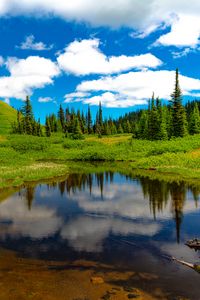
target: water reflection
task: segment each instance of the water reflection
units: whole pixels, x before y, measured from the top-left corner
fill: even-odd
[[[183,245],[186,240],[195,237],[199,237],[199,228],[200,224],[198,203],[200,198],[200,188],[196,186],[190,186],[183,182],[168,183],[164,181],[152,180],[145,178],[134,178],[117,173],[106,172],[94,174],[72,174],[62,181],[36,185],[29,185],[0,202],[0,242],[2,247],[15,250],[22,256],[42,259],[60,261],[86,259],[103,263],[107,263],[128,270],[132,269],[136,272],[149,272],[150,270],[160,278],[160,284],[177,292],[184,290],[185,294],[191,295],[191,288],[194,298],[199,295],[198,288],[199,279],[198,274],[162,259],[164,254],[170,255],[193,262],[198,259],[198,254]],[[133,281],[134,286],[140,283],[136,277]],[[150,281],[151,289],[156,288],[156,283],[154,287]],[[185,282],[184,287],[181,282]]]
[[[103,242],[109,234],[126,236],[133,235],[152,237],[160,233],[163,228],[163,222],[166,220],[174,220],[176,231],[176,239],[179,244],[181,238],[180,234],[182,221],[184,216],[198,210],[198,204],[200,192],[197,187],[187,186],[184,182],[169,184],[163,181],[144,179],[146,178],[132,178],[109,172],[104,173],[90,174],[71,174],[65,181],[59,182],[54,182],[46,185],[28,186],[12,196],[0,204],[0,219],[1,225],[0,238],[22,236],[37,239],[46,238],[55,234],[59,234],[62,239],[67,239],[69,243],[74,249],[84,251],[102,251]]]

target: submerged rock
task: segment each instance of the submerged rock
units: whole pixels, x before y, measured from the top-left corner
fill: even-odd
[[[187,246],[196,250],[200,250],[200,239],[194,238],[196,239],[189,240],[185,243]]]
[[[103,284],[104,283],[104,279],[101,277],[96,277],[98,276],[94,277],[91,277],[91,282],[94,284]]]

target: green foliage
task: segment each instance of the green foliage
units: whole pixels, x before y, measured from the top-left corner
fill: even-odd
[[[2,101],[0,101],[0,134],[8,134],[12,129],[12,125],[16,120],[17,116],[17,112],[16,110],[6,103]]]
[[[36,137],[29,136],[29,137],[24,138],[20,136],[15,136],[15,139],[11,139],[9,143],[10,145],[14,150],[22,153],[32,151],[45,151],[48,147],[48,140],[43,138],[44,139],[39,139]]]
[[[191,113],[189,121],[189,132],[191,135],[198,134],[200,133],[200,115],[198,105],[196,102],[194,105],[193,111]]]

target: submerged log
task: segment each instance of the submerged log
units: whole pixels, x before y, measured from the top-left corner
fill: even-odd
[[[172,261],[173,260],[179,263],[192,269],[199,273],[200,273],[200,265],[198,264],[194,264],[190,263],[180,260],[179,260],[174,257],[172,257]]]
[[[185,243],[185,245],[186,245],[191,248],[196,250],[200,250],[200,239],[195,238],[195,239],[190,240]]]

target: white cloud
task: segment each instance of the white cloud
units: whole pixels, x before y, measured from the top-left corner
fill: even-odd
[[[31,95],[33,90],[37,88],[42,88],[47,85],[53,83],[53,78],[59,75],[59,68],[55,63],[48,59],[42,57],[36,56],[30,56],[25,59],[9,58],[5,63],[7,68],[10,73],[10,76],[6,76],[0,77],[0,96],[6,98],[11,98],[11,97],[20,99],[25,98],[26,95]]]
[[[83,99],[84,102],[92,104],[96,104],[100,99],[105,106],[114,107],[125,107],[137,104],[142,104],[142,102],[150,98],[153,92],[162,99],[170,99],[170,95],[174,88],[175,74],[173,71],[161,70],[163,71],[152,71],[130,72],[129,73],[111,77],[112,76],[107,76],[97,80],[84,81],[79,85],[77,87],[77,91],[82,92],[101,92],[102,94],[85,100]],[[200,91],[200,80],[180,75],[180,84],[182,89],[183,95],[187,95],[194,96]]]
[[[53,101],[54,100],[50,97],[39,97],[38,102],[43,103],[48,103]]]
[[[164,45],[194,46],[198,43],[198,39],[200,35],[199,21],[200,13],[200,4],[199,0],[192,0],[188,1],[184,0],[148,0],[144,1],[138,0],[102,0],[97,2],[93,0],[79,0],[67,1],[59,0],[55,1],[51,0],[20,0],[0,0],[0,16],[13,15],[57,16],[68,20],[83,21],[89,23],[94,26],[108,26],[114,28],[125,26],[134,29],[139,32],[138,37],[144,37],[153,31],[165,25],[172,26],[170,33],[162,36],[159,40],[160,43]]]
[[[132,69],[141,69],[145,67],[151,68],[155,68],[161,65],[162,63],[158,58],[153,55],[149,53],[141,55],[135,56],[124,56],[126,55],[108,57],[99,50],[100,41],[97,39],[92,39],[90,40],[74,41],[66,47],[65,52],[59,55],[57,59],[60,68],[66,72],[75,74],[76,75],[101,74],[107,74],[118,73]]]
[[[200,30],[200,15],[194,15],[180,14],[177,19],[176,18],[172,24],[170,32],[161,36],[156,42],[157,45],[169,46],[173,45],[179,47],[187,47],[189,46],[194,48],[195,47],[199,44]]]
[[[26,37],[24,42],[22,42],[22,43],[18,48],[22,49],[23,50],[33,50],[37,51],[50,50],[53,48],[53,45],[48,46],[42,42],[35,42],[35,37],[32,35],[30,35]]]
[[[91,94],[87,92],[74,92],[72,93],[67,94],[63,97],[65,98],[64,103],[77,102],[79,102],[85,99],[86,101],[86,97],[88,98]]]
[[[147,104],[147,101],[143,99],[134,99],[125,95],[117,93],[106,92],[99,95],[88,98],[80,98],[77,100],[75,101],[81,101],[86,104],[95,105],[99,105],[99,101],[105,107],[111,107],[109,108],[119,107],[117,108],[124,107],[131,107],[137,105],[142,105]],[[74,99],[72,98],[68,101],[68,99],[65,100],[65,102],[69,102],[74,102]]]

